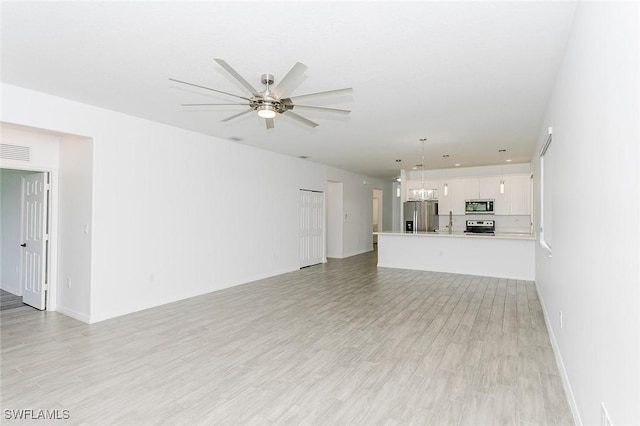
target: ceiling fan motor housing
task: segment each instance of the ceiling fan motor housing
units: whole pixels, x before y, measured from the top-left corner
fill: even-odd
[[[289,98],[281,100],[274,96],[269,93],[265,92],[261,97],[252,97],[249,104],[250,108],[255,110],[268,109],[273,109],[278,113],[282,113],[288,110],[292,110],[294,106]]]

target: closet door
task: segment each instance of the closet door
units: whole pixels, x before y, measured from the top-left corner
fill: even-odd
[[[299,229],[300,251],[300,268],[317,264],[323,262],[324,256],[324,193],[316,191],[300,190],[300,212]]]

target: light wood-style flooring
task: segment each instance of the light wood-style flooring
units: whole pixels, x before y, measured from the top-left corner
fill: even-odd
[[[23,304],[21,295],[20,297],[4,290],[0,290],[0,311],[4,310],[20,308],[26,308],[27,306]]]
[[[1,400],[3,409],[69,409],[70,419],[55,424],[117,425],[212,425],[299,425],[568,425],[573,424],[533,282],[408,270],[376,268],[375,252],[308,268],[91,325],[84,324],[60,314],[27,309],[1,311]]]

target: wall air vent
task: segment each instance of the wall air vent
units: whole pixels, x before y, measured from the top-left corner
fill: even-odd
[[[29,162],[30,160],[31,148],[27,146],[23,146],[7,144],[2,143],[4,144],[0,144],[0,158],[7,160],[15,160]]]

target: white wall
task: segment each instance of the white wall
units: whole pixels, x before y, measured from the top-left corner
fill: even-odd
[[[92,178],[93,168],[92,143],[91,139],[67,135],[60,136],[59,151],[58,231],[60,236],[58,240],[58,277],[57,310],[75,318],[88,322],[90,318],[91,295],[92,211]]]
[[[293,270],[298,269],[298,189],[324,191],[328,180],[344,183],[344,211],[349,215],[343,229],[343,256],[366,252],[372,249],[371,218],[372,187],[391,186],[387,182],[149,121],[8,85],[3,85],[2,121],[91,137],[93,141],[93,183],[90,320],[96,321]],[[251,174],[237,172],[251,169]]]
[[[639,213],[639,148],[640,132],[639,59],[640,53],[639,32],[639,3],[579,2],[565,55],[540,133],[538,152],[547,137],[547,127],[553,127],[554,163],[558,165],[557,181],[545,186],[552,194],[554,232],[552,258],[543,247],[537,246],[537,286],[547,315],[550,331],[568,379],[575,411],[584,425],[600,425],[600,403],[604,402],[614,425],[640,425],[640,374]],[[532,160],[535,183],[534,197],[539,219],[540,181],[540,164],[536,154]],[[559,311],[563,313],[563,329],[559,325]]]
[[[343,239],[342,235],[343,229],[343,184],[340,182],[332,182],[327,182],[326,198],[327,220],[327,234],[326,249],[327,257],[332,258],[343,258]]]
[[[402,222],[401,217],[401,208],[402,204],[401,197],[397,195],[399,190],[400,191],[402,190],[400,182],[392,182],[391,205],[391,226],[385,230],[390,230],[394,232],[399,232],[402,230],[401,225]]]
[[[384,181],[333,168],[327,168],[327,174],[330,180],[343,183],[343,257],[347,257],[370,251],[373,247],[372,223],[373,223],[372,210],[373,188],[379,188],[383,189],[383,196],[384,212],[390,212],[391,206],[384,194],[391,192],[391,182]],[[383,213],[383,227],[390,227],[390,221],[385,218],[391,214]]]

